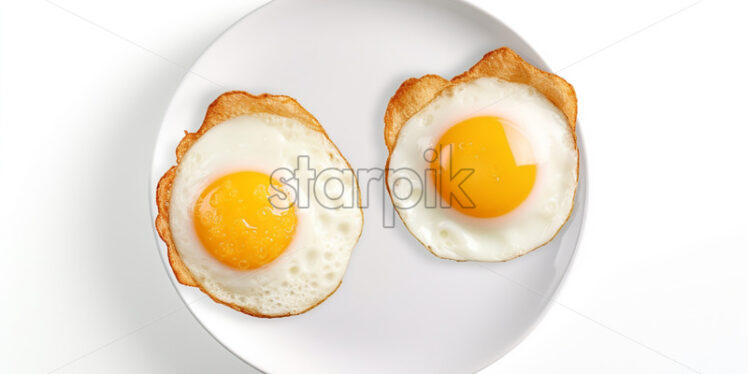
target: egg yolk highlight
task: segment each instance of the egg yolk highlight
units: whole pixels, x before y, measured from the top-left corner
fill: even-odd
[[[295,210],[293,205],[279,209],[270,204],[270,197],[281,191],[280,183],[266,174],[249,171],[243,171],[224,176],[216,180],[202,191],[194,206],[194,223],[197,235],[206,250],[216,259],[227,266],[240,270],[256,269],[271,262],[284,252],[293,238],[297,222]]]
[[[447,130],[439,140],[435,156],[431,162],[431,169],[437,172],[432,173],[434,182],[441,197],[451,207],[468,216],[483,218],[497,217],[507,213],[519,206],[530,194],[536,179],[536,164],[532,149],[528,140],[520,131],[500,118],[491,116],[480,116],[471,118],[458,123]]]

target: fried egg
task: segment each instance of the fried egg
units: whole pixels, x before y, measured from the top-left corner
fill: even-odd
[[[481,77],[448,85],[420,110],[405,121],[398,133],[388,161],[387,183],[395,208],[409,231],[436,256],[452,260],[505,261],[524,254],[550,241],[564,224],[572,210],[578,171],[578,155],[574,133],[562,112],[533,86],[492,77]]]
[[[359,189],[353,173],[318,173],[323,170],[350,170],[346,160],[323,132],[296,118],[249,110],[244,114],[220,121],[199,136],[182,155],[174,172],[168,208],[169,232],[179,260],[188,271],[192,282],[215,300],[252,315],[266,317],[288,316],[305,312],[322,302],[337,289],[341,282],[353,249],[361,233],[363,221],[362,212],[358,205]]]

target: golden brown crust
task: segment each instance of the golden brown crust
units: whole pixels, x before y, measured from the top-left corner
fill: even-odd
[[[289,96],[264,94],[254,95],[241,91],[230,91],[219,96],[209,105],[202,125],[196,132],[192,133],[185,131],[185,135],[179,143],[176,150],[177,165],[171,167],[158,182],[156,197],[158,209],[158,213],[155,223],[158,234],[167,246],[169,263],[178,281],[184,285],[196,287],[209,296],[216,302],[223,304],[243,313],[262,318],[270,318],[285,317],[304,313],[319,305],[332,295],[340,287],[341,281],[331,293],[314,305],[300,312],[281,315],[265,315],[259,312],[220,300],[210,293],[198,283],[180,257],[173,240],[169,224],[169,204],[171,200],[172,185],[175,177],[177,168],[184,155],[197,140],[206,132],[213,127],[225,121],[239,116],[260,113],[266,113],[294,119],[313,130],[322,133],[332,145],[350,168],[349,163],[328,136],[319,122],[295,100]],[[360,189],[356,180],[358,195],[359,207],[361,207],[361,200]]]
[[[394,146],[398,134],[405,122],[431,102],[443,90],[458,84],[485,77],[493,77],[512,82],[530,85],[538,90],[556,106],[561,110],[573,132],[576,126],[577,106],[577,101],[574,89],[570,84],[560,77],[554,74],[540,70],[525,61],[511,49],[507,47],[503,47],[485,54],[482,59],[465,72],[453,78],[449,81],[437,75],[427,75],[417,79],[411,78],[403,82],[390,100],[385,113],[385,142],[390,152]]]
[[[574,144],[576,149],[576,136],[577,98],[573,87],[562,78],[552,73],[543,71],[528,63],[507,46],[485,53],[482,59],[465,72],[448,80],[436,75],[426,75],[420,78],[411,78],[402,83],[389,102],[384,117],[385,126],[384,133],[385,143],[389,152],[385,168],[385,184],[389,195],[394,203],[388,180],[390,159],[400,131],[407,121],[431,102],[444,90],[459,84],[486,77],[492,77],[515,83],[521,83],[534,87],[553,103],[564,115],[574,138]],[[570,217],[574,203],[572,200],[572,208],[564,222],[549,240],[534,249],[541,247],[552,241]],[[439,256],[416,236],[412,235],[436,257],[462,262],[467,260],[455,260]],[[483,261],[486,262],[504,262],[522,256],[519,255],[509,259],[498,261]],[[396,210],[406,229],[410,230],[397,209]],[[577,159],[577,180],[579,173],[579,163]]]
[[[157,187],[157,193],[156,197],[159,213],[155,222],[158,234],[166,244],[168,249],[168,259],[178,281],[183,284],[190,286],[197,286],[197,283],[190,272],[182,261],[177,251],[174,243],[172,237],[169,224],[169,206],[171,199],[171,194],[173,181],[176,174],[176,166],[172,166],[164,175],[160,180]]]
[[[467,71],[451,80],[453,84],[467,82],[484,77],[495,77],[506,81],[525,84],[534,87],[553,103],[564,114],[572,132],[575,130],[577,113],[577,100],[573,86],[560,77],[552,73],[543,71],[528,63],[512,50],[507,47],[503,47],[488,53],[477,63]]]
[[[186,152],[199,137],[216,125],[234,117],[258,113],[267,113],[289,118],[295,119],[311,129],[323,133],[329,139],[319,122],[296,101],[291,97],[280,95],[261,94],[256,96],[242,91],[230,91],[221,95],[209,105],[205,118],[200,128],[194,133],[186,133],[185,137],[181,140],[177,148],[177,164]]]
[[[390,101],[385,113],[385,141],[390,152],[400,129],[408,119],[414,115],[424,107],[443,89],[450,85],[449,81],[437,75],[426,75],[419,78],[411,78],[402,83]]]

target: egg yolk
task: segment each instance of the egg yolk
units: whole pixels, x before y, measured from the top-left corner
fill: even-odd
[[[269,198],[280,191],[280,183],[266,174],[249,171],[243,171],[224,176],[216,180],[203,190],[194,206],[194,223],[197,235],[206,250],[216,259],[227,266],[240,270],[256,269],[271,262],[284,252],[290,243],[294,235],[297,219],[293,205],[280,209],[273,206]]]
[[[522,133],[502,119],[490,115],[471,118],[458,123],[447,130],[439,140],[435,156],[431,162],[433,179],[442,198],[449,206],[468,216],[483,218],[496,217],[508,213],[520,205],[530,194],[536,178],[536,163],[529,141]]]

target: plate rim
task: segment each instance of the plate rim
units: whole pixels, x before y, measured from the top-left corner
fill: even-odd
[[[263,373],[269,372],[236,352],[219,338],[195,313],[192,307],[192,303],[187,302],[181,290],[182,286],[176,279],[167,257],[162,252],[163,243],[155,227],[155,222],[158,211],[155,198],[160,173],[166,172],[156,170],[156,161],[163,129],[166,120],[177,94],[182,88],[190,74],[197,74],[192,70],[203,58],[213,45],[239,24],[251,16],[274,4],[300,0],[269,0],[245,14],[228,26],[208,44],[184,71],[177,86],[175,87],[158,123],[158,129],[151,154],[150,171],[148,175],[148,182],[150,225],[155,243],[155,248],[171,284],[183,305],[190,313],[194,319],[209,336],[235,357],[252,368]],[[480,372],[495,364],[513,350],[529,336],[546,317],[563,287],[574,264],[578,255],[580,241],[585,232],[589,187],[587,172],[587,161],[582,132],[580,128],[578,115],[575,132],[579,157],[579,170],[572,214],[579,214],[579,228],[568,263],[555,286],[547,295],[538,315],[532,323],[508,346],[494,359],[479,368],[476,372]],[[501,25],[512,33],[537,57],[536,62],[542,70],[553,72],[541,54],[518,33],[490,12],[466,0],[437,0],[442,3],[451,3],[455,6],[465,7],[488,18],[493,22]],[[404,0],[410,2],[425,2],[422,0]],[[580,190],[583,194],[581,204],[578,200],[581,195]],[[565,222],[563,228],[569,222]]]

